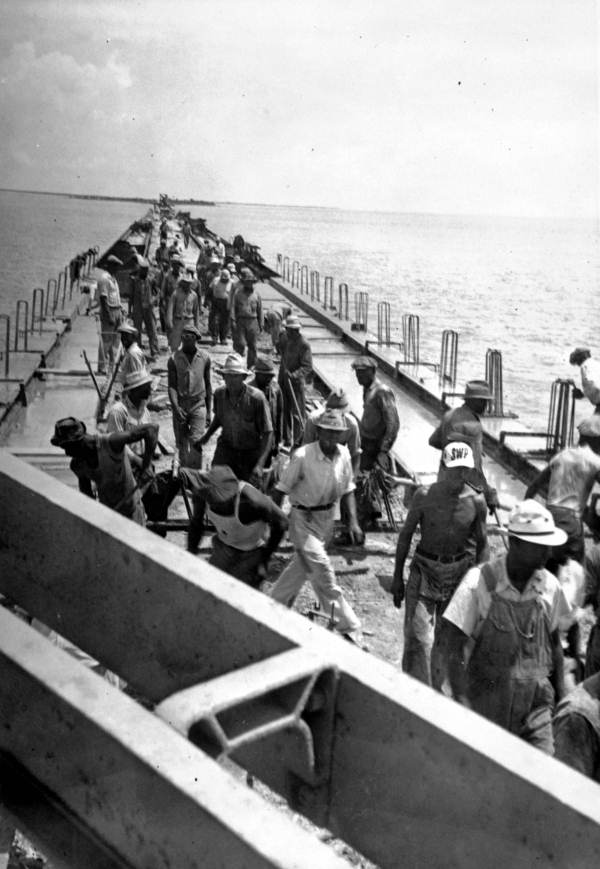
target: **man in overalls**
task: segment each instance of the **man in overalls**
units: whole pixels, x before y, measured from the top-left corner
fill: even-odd
[[[553,547],[562,545],[566,540],[565,532],[557,528],[549,511],[533,500],[527,500],[514,508],[508,523],[509,547],[507,554],[467,572],[442,617],[448,622],[448,673],[455,698],[468,707],[549,754],[553,754],[552,715],[555,699],[560,700],[564,694],[563,657],[559,634],[559,620],[571,611],[559,581],[544,566]],[[465,653],[470,641],[473,649],[467,662]]]
[[[192,491],[194,498],[194,514],[188,534],[188,550],[196,553],[203,534],[203,523],[205,512],[216,530],[212,540],[213,551],[209,563],[254,588],[258,588],[262,580],[266,578],[269,559],[278,546],[288,526],[288,521],[283,511],[268,497],[246,482],[240,481],[229,467],[215,465],[207,472],[180,469],[180,477]]]

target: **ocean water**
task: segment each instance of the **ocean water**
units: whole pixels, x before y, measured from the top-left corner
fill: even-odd
[[[534,428],[546,426],[551,381],[557,377],[577,377],[579,373],[568,364],[568,355],[574,345],[588,345],[600,356],[596,294],[600,270],[599,229],[593,221],[524,219],[368,212],[323,208],[227,204],[191,209],[193,215],[206,217],[209,227],[229,239],[236,233],[259,245],[267,263],[275,267],[278,252],[329,275],[350,285],[351,306],[354,291],[369,292],[369,322],[376,325],[376,301],[390,301],[393,339],[399,339],[402,314],[420,315],[421,359],[439,361],[441,332],[448,327],[459,332],[458,383],[484,375],[486,350],[490,347],[503,351],[505,406]],[[0,192],[0,248],[4,253],[4,266],[0,273],[0,311],[14,313],[15,299],[30,298],[33,287],[43,286],[79,251],[97,244],[102,251],[147,210],[143,204]],[[583,401],[578,415],[588,412]]]

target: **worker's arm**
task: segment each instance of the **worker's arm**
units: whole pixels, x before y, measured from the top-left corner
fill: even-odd
[[[428,441],[429,445],[439,450],[443,449],[442,434],[442,428],[441,423],[434,431],[431,435]]]
[[[204,379],[206,397],[205,399],[205,403],[207,419],[210,419],[212,408],[212,392],[211,369],[211,361],[209,356],[206,362],[203,375]]]
[[[178,383],[177,372],[175,363],[172,357],[168,361],[167,365],[168,383],[168,394],[173,412],[182,424],[186,419],[186,414],[179,406]]]
[[[305,382],[309,382],[312,377],[313,368],[312,363],[312,352],[309,345],[306,343],[301,352],[298,367],[293,372],[289,372],[289,377],[294,380],[302,380]]]
[[[221,427],[221,423],[217,416],[213,416],[212,420],[208,428],[202,437],[192,445],[198,450],[201,449],[210,439],[217,430]]]
[[[465,651],[468,638],[458,627],[451,622],[443,618],[442,630],[445,636],[445,645],[448,657],[448,678],[454,699],[470,709],[470,703],[467,698],[466,691],[466,668]]]
[[[399,431],[399,417],[396,405],[395,397],[391,389],[379,389],[378,402],[382,418],[385,424],[385,432],[380,445],[379,452],[380,456],[384,459],[384,467],[387,463],[387,457],[389,452],[393,446]]]
[[[129,444],[144,440],[145,447],[141,467],[142,471],[146,469],[150,466],[158,438],[159,425],[150,423],[138,426],[128,432],[114,432],[108,435],[109,445],[114,452],[120,452]]]
[[[489,560],[490,555],[487,536],[487,505],[484,499],[477,498],[477,515],[474,523],[473,534],[476,546],[476,563],[481,564]]]
[[[170,331],[173,327],[173,322],[174,300],[176,290],[174,290],[169,297],[166,310],[165,317],[165,325]]]
[[[194,324],[199,331],[200,328],[200,323],[199,300],[197,294],[194,289],[194,306],[193,304],[194,312]]]
[[[420,488],[415,494],[407,516],[398,536],[392,585],[390,590],[393,597],[394,606],[400,609],[405,595],[405,588],[403,572],[405,562],[409,552],[413,535],[422,518],[422,507],[426,489]]]
[[[260,294],[257,293],[257,318],[259,330],[262,332],[264,327],[263,315],[262,300]]]
[[[265,464],[271,454],[273,442],[273,434],[272,430],[263,432],[261,438],[261,442],[260,446],[261,452],[259,457],[254,467],[250,476],[250,482],[255,486],[260,487],[262,480],[262,472]]]
[[[549,464],[543,471],[541,471],[528,487],[525,494],[525,499],[532,499],[541,489],[546,488],[549,482],[551,474],[551,469]]]
[[[564,658],[559,628],[551,633],[550,637],[552,648],[552,657],[553,667],[550,679],[554,688],[556,698],[556,702],[560,701],[565,695],[564,673]]]
[[[95,499],[95,496],[92,487],[91,480],[88,478],[77,474],[79,491],[90,498]]]
[[[270,527],[269,538],[263,550],[263,560],[265,564],[269,561],[271,555],[278,548],[279,544],[289,525],[288,518],[275,501],[263,494],[249,487],[244,487],[241,497],[251,504],[258,519],[265,521]]]
[[[347,528],[351,539],[353,543],[360,544],[364,542],[365,536],[358,522],[356,508],[356,504],[354,491],[351,491],[341,496],[341,500],[342,516],[345,513],[347,517]]]

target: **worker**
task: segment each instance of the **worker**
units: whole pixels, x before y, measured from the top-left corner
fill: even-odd
[[[190,223],[188,219],[186,219],[183,226],[182,232],[184,241],[184,246],[186,250],[188,248],[191,235],[191,227]]]
[[[325,409],[337,410],[342,416],[347,430],[339,442],[348,448],[352,462],[353,472],[356,477],[359,468],[361,452],[361,440],[359,424],[355,416],[351,413],[347,395],[341,387],[335,387],[329,394],[326,400]],[[303,441],[304,445],[316,441],[318,436],[317,422],[324,412],[322,407],[317,409],[307,416],[305,425]]]
[[[281,509],[269,498],[247,482],[239,480],[228,466],[213,465],[210,471],[197,472],[181,468],[179,475],[194,495],[194,516],[188,534],[188,551],[197,552],[203,533],[203,523],[205,512],[216,532],[212,539],[212,554],[209,563],[248,585],[257,589],[266,577],[270,557],[277,548],[288,526],[287,518]]]
[[[581,773],[600,783],[600,672],[585,680],[561,700],[556,709],[553,720],[553,732],[556,758]]]
[[[260,295],[254,288],[257,279],[249,268],[243,268],[240,275],[240,285],[234,292],[231,304],[231,320],[234,351],[243,357],[247,350],[247,364],[250,369],[256,362],[258,334],[263,330],[262,302]]]
[[[548,566],[555,574],[559,564],[570,558],[582,564],[584,556],[584,534],[582,518],[590,493],[595,483],[600,481],[600,414],[595,414],[578,425],[579,441],[577,445],[562,450],[553,457],[545,469],[539,473],[527,489],[525,497],[532,498],[542,489],[547,488],[546,506],[553,516],[556,525],[567,533],[567,542],[561,550],[554,552],[552,561]]]
[[[399,429],[399,418],[394,394],[391,388],[382,383],[377,376],[377,361],[369,356],[360,356],[352,362],[357,381],[363,388],[363,413],[359,423],[362,452],[360,462],[360,470],[371,471],[377,464],[386,471],[391,468],[390,451],[396,439]]]
[[[149,274],[149,264],[147,259],[143,257],[138,257],[138,267],[136,272],[132,277],[132,315],[133,323],[138,333],[141,345],[143,327],[145,326],[149,344],[150,360],[153,361],[159,354],[159,349],[154,311],[154,305],[157,297],[156,286],[156,274]]]
[[[111,406],[107,419],[107,432],[126,432],[151,422],[151,418],[147,407],[147,403],[151,395],[154,379],[146,369],[138,369],[127,374],[123,382],[121,397]],[[140,440],[126,447],[134,471],[141,466],[144,452],[144,446]]]
[[[194,282],[191,276],[186,274],[180,277],[175,290],[169,299],[166,318],[169,346],[173,353],[177,350],[181,341],[182,331],[186,325],[194,325],[199,332],[200,321],[199,316],[199,303],[197,294],[194,287]]]
[[[140,488],[146,479],[151,480],[151,474],[144,474],[150,467],[158,435],[158,426],[148,423],[124,432],[119,432],[88,434],[84,422],[73,417],[67,417],[56,422],[54,435],[51,439],[52,445],[61,447],[71,459],[70,468],[77,477],[80,491],[90,497],[97,497],[100,502],[139,524],[144,524],[144,512],[141,499]],[[126,447],[140,440],[144,441],[144,449],[137,483],[134,477]],[[96,490],[94,495],[93,483]]]
[[[210,292],[210,305],[208,326],[213,345],[218,342],[222,345],[226,344],[229,327],[231,304],[231,297],[233,286],[229,270],[225,268],[211,281]]]
[[[169,270],[165,272],[161,284],[159,304],[159,309],[161,324],[164,333],[169,337],[170,330],[167,326],[167,315],[170,299],[177,287],[183,264],[181,260],[176,258],[170,262]]]
[[[170,358],[167,365],[168,391],[172,411],[175,440],[182,466],[200,467],[201,452],[197,450],[197,444],[205,433],[207,420],[211,415],[212,405],[211,361],[209,354],[198,346],[199,331],[193,323],[186,323],[182,328],[181,345]]]
[[[352,640],[360,643],[360,622],[338,585],[326,548],[333,532],[336,502],[341,499],[348,521],[348,530],[355,544],[363,542],[364,536],[357,522],[354,498],[354,484],[349,451],[339,443],[346,432],[344,420],[339,412],[328,409],[317,422],[318,441],[300,447],[295,451],[275,488],[273,496],[276,503],[280,505],[286,494],[291,502],[289,536],[295,551],[292,558],[269,593],[274,599],[290,608],[306,579],[310,580],[324,616],[332,616],[335,629]]]
[[[284,323],[287,317],[291,315],[292,311],[291,307],[285,303],[271,306],[265,313],[264,318],[264,329],[270,334],[272,343],[273,350],[278,352],[279,342],[280,336],[284,327]]]
[[[291,315],[285,319],[285,333],[280,336],[279,350],[281,358],[278,376],[278,381],[283,397],[283,442],[287,445],[296,446],[302,443],[306,414],[306,384],[311,381],[313,373],[311,347],[301,332],[301,324],[298,317]]]
[[[597,530],[594,534],[594,543],[587,552],[584,561],[584,573],[585,581],[583,606],[591,605],[594,610],[595,622],[590,631],[586,651],[584,671],[585,679],[600,672],[600,544]]]
[[[440,691],[445,675],[445,657],[441,642],[442,614],[467,570],[475,563],[480,563],[489,557],[486,528],[487,506],[481,490],[468,481],[468,470],[474,467],[473,454],[469,444],[456,442],[445,446],[443,456],[446,474],[443,480],[416,490],[407,516],[398,538],[393,582],[391,590],[395,607],[400,608],[405,599],[404,646],[402,664],[403,671]],[[406,588],[403,573],[413,537],[419,526],[420,539],[412,559]]]
[[[138,342],[138,332],[136,328],[128,323],[123,323],[119,326],[118,330],[124,350],[120,366],[119,376],[119,380],[122,384],[129,374],[135,371],[147,371],[146,358]]]
[[[272,457],[277,454],[282,435],[283,401],[281,391],[275,380],[276,369],[272,362],[264,356],[257,356],[254,368],[254,377],[248,385],[259,390],[264,394],[269,408],[273,429]]]
[[[555,526],[552,515],[535,500],[526,500],[512,510],[508,525],[508,552],[501,557],[468,571],[458,587],[442,617],[448,624],[448,673],[454,697],[488,719],[548,753],[553,754],[551,718],[555,700],[561,700],[564,694],[563,654],[559,634],[559,621],[569,614],[569,607],[559,580],[544,568],[552,547],[562,545],[566,540],[566,533]],[[473,648],[467,664],[464,651],[471,643]]]
[[[499,505],[496,490],[488,484],[483,471],[483,428],[480,417],[485,411],[488,403],[493,397],[487,382],[483,380],[471,380],[465,385],[464,402],[460,407],[448,410],[444,415],[439,425],[431,435],[428,442],[432,447],[441,450],[451,441],[467,442],[472,448],[475,466],[473,478],[476,485],[483,485],[483,489],[489,509],[493,512]],[[440,461],[438,480],[442,479],[445,473],[444,464]]]
[[[595,413],[600,413],[600,362],[591,356],[591,351],[587,348],[577,347],[571,353],[569,359],[571,365],[580,367],[581,381],[581,389],[577,388],[573,389],[573,394],[576,399],[587,398],[595,408]]]
[[[205,434],[196,443],[196,449],[200,448],[221,428],[213,459],[213,465],[228,465],[240,480],[249,481],[259,489],[261,485],[262,473],[271,453],[273,438],[273,427],[267,402],[262,392],[244,382],[249,373],[242,358],[236,352],[227,356],[224,366],[219,371],[224,380],[224,385],[215,390],[213,419]]]
[[[120,352],[120,339],[118,328],[122,321],[121,299],[119,287],[115,275],[123,266],[122,260],[112,254],[107,257],[105,267],[98,279],[96,291],[96,302],[99,306],[99,315],[101,336],[99,345],[98,360],[98,374],[111,374]]]
[[[155,261],[158,267],[162,267],[164,263],[168,266],[170,264],[170,260],[169,253],[167,247],[166,239],[161,238],[159,245],[156,249],[155,254]]]

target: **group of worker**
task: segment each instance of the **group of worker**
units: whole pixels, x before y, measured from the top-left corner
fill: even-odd
[[[375,469],[390,470],[390,452],[400,428],[394,392],[377,377],[377,362],[367,355],[351,363],[363,392],[363,415],[355,420],[343,390],[332,391],[324,408],[307,417],[305,388],[312,375],[312,356],[299,319],[284,305],[264,312],[252,270],[215,247],[201,252],[195,276],[182,276],[176,242],[169,253],[163,237],[155,258],[163,274],[160,290],[145,261],[135,274],[131,327],[116,310],[110,260],[98,287],[101,320],[119,335],[125,347],[120,401],[112,407],[107,434],[88,434],[80,421],[70,417],[57,422],[52,443],[65,449],[83,492],[92,496],[94,483],[99,501],[136,521],[142,521],[141,493],[148,479],[159,429],[149,421],[146,407],[152,385],[137,338],[146,325],[151,358],[158,348],[156,334],[143,312],[158,302],[171,354],[168,361],[168,389],[176,444],[183,463],[178,476],[193,502],[187,548],[197,553],[208,519],[214,531],[210,562],[253,588],[262,586],[270,559],[287,531],[294,555],[268,592],[273,599],[290,607],[308,578],[321,607],[339,633],[361,645],[360,621],[338,584],[328,552],[338,505],[351,543],[365,542],[354,499],[357,476]],[[600,548],[593,549],[585,568],[594,591],[569,590],[560,571],[584,561],[582,517],[593,483],[600,480],[600,413],[579,425],[579,444],[556,455],[509,516],[505,554],[490,561],[486,517],[499,508],[497,494],[484,475],[482,416],[492,396],[487,382],[475,379],[466,384],[463,406],[448,411],[428,441],[442,453],[437,482],[417,489],[398,539],[391,595],[396,607],[405,606],[403,670],[537,746],[577,766],[572,715],[582,715],[600,761],[600,704],[595,673],[600,669],[600,629],[593,631],[585,669],[586,681],[576,689],[576,705],[566,699],[561,632],[577,623],[573,612],[588,600],[600,606]],[[211,352],[200,344],[203,308],[209,307],[208,330],[212,344],[233,339],[233,350],[217,369],[224,383],[213,390]],[[257,350],[258,334],[268,328],[280,358],[279,369]],[[289,462],[274,479],[270,473],[281,445],[290,448]],[[219,432],[211,468],[202,470],[202,449]],[[405,567],[417,528],[421,534],[405,581]],[[547,508],[534,499],[537,492],[547,487]],[[290,511],[281,509],[287,497]]]

